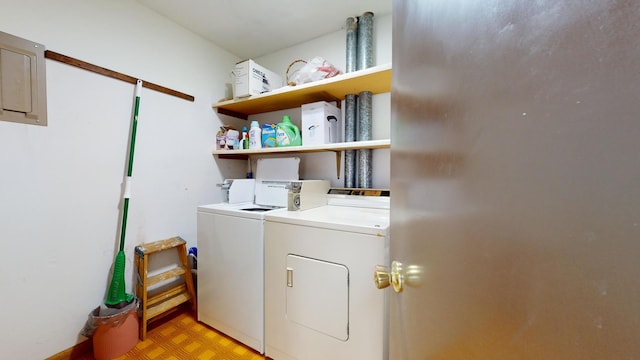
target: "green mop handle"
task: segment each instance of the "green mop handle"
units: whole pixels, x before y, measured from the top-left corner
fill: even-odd
[[[133,300],[134,296],[126,293],[125,288],[124,272],[125,268],[125,255],[124,251],[126,228],[129,201],[131,193],[131,184],[133,160],[136,133],[141,90],[142,86],[142,81],[138,80],[136,84],[135,95],[135,102],[133,120],[129,150],[128,169],[125,181],[125,188],[123,196],[124,200],[122,218],[122,225],[119,249],[114,262],[112,278],[105,301],[105,305],[109,307],[120,307],[129,303]]]
[[[123,251],[124,249],[126,229],[129,200],[131,196],[131,188],[133,164],[135,145],[139,108],[141,96],[142,82],[141,80],[137,80],[135,91],[135,102],[133,120],[130,142],[127,175],[125,182],[125,190],[123,196],[124,200],[123,211],[122,225],[119,251]]]

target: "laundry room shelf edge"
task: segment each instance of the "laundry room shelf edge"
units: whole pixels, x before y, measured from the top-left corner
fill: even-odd
[[[298,107],[304,104],[320,101],[342,101],[347,94],[357,94],[363,91],[369,91],[375,94],[390,92],[391,88],[392,68],[391,64],[384,64],[365,69],[338,75],[334,77],[294,86],[285,86],[267,93],[240,99],[231,100],[215,103],[211,106],[219,113],[245,119],[250,115]]]
[[[212,151],[213,155],[255,155],[266,154],[289,153],[325,152],[330,151],[340,152],[345,150],[368,149],[375,149],[390,148],[390,139],[383,139],[379,140],[359,141],[326,144],[310,146],[294,146],[254,149],[230,150],[219,150],[217,149]]]

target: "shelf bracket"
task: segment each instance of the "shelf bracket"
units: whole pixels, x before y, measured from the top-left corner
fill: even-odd
[[[341,179],[340,178],[341,163],[342,151],[335,151],[336,157],[336,171],[337,179]]]

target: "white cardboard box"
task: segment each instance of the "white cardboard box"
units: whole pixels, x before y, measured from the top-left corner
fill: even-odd
[[[301,111],[302,143],[304,146],[315,145],[319,145],[331,143],[337,143],[342,141],[342,121],[341,110],[336,106],[324,101],[301,105]]]
[[[274,90],[283,86],[283,81],[281,76],[261,66],[251,59],[249,59],[236,64],[233,73],[235,77],[234,86],[234,98],[241,98],[260,94]]]

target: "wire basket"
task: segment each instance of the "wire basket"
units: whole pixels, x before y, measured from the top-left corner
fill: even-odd
[[[292,62],[287,68],[286,73],[286,81],[287,85],[294,86],[298,84],[294,81],[290,81],[290,72],[295,64],[300,63],[304,63],[306,65],[307,61],[301,59],[297,59]],[[301,69],[299,68],[295,68],[291,73],[291,77],[292,77]]]

